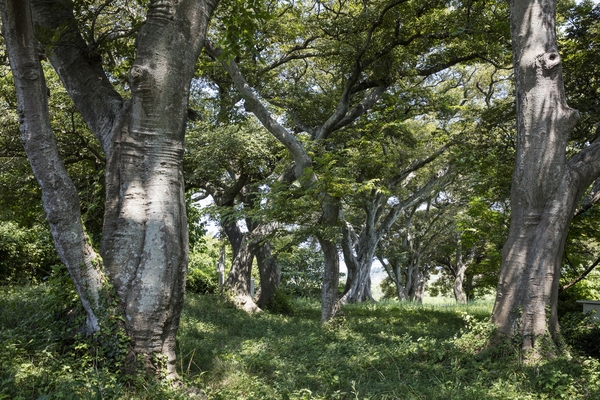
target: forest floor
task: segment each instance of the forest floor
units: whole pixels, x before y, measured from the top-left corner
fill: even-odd
[[[77,301],[72,293],[57,290],[48,284],[34,287],[0,287],[0,399],[193,399],[190,388],[199,388],[203,394],[194,398],[223,399],[371,399],[375,400],[396,399],[600,399],[600,364],[597,358],[581,355],[572,350],[549,361],[526,365],[509,347],[492,350],[483,350],[492,325],[488,323],[492,305],[489,300],[461,306],[446,304],[403,304],[393,301],[345,306],[341,317],[324,326],[320,326],[320,310],[318,300],[293,299],[291,313],[284,315],[267,312],[249,315],[234,308],[221,296],[189,294],[187,298],[178,339],[178,370],[186,389],[171,389],[168,385],[137,378],[124,380],[106,360],[109,355],[101,353],[89,342],[72,335],[74,320],[63,304]]]

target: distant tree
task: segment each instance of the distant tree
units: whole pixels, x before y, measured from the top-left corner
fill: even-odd
[[[500,5],[489,7],[469,2],[469,7],[450,6],[445,2],[424,3],[408,1],[378,1],[370,3],[353,2],[331,5],[296,2],[292,8],[280,3],[272,5],[271,12],[278,15],[277,19],[263,21],[264,25],[256,27],[256,42],[247,43],[249,50],[228,46],[215,47],[208,51],[227,70],[244,101],[245,109],[255,114],[261,122],[288,150],[293,160],[291,180],[299,182],[303,188],[318,199],[320,209],[314,232],[325,258],[325,268],[322,297],[322,322],[332,319],[338,308],[337,290],[339,277],[338,241],[339,237],[341,201],[340,185],[327,177],[327,171],[336,170],[333,163],[335,148],[331,147],[330,140],[337,131],[341,132],[368,114],[396,82],[408,81],[399,95],[411,96],[410,82],[416,77],[425,78],[456,64],[488,56],[497,50],[485,35],[500,35],[496,17],[505,13]],[[418,104],[420,99],[412,99]]]

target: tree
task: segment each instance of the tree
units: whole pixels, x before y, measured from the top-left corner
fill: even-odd
[[[269,304],[279,283],[279,271],[272,257],[267,237],[275,228],[275,224],[269,223],[260,214],[261,192],[259,186],[268,184],[268,179],[272,174],[278,160],[278,142],[250,117],[248,120],[215,125],[209,121],[194,124],[188,131],[188,150],[186,158],[186,180],[188,187],[201,191],[206,196],[210,195],[214,201],[217,216],[222,228],[233,249],[233,258],[232,267],[225,283],[226,288],[233,292],[236,304],[249,311],[259,311],[250,294],[250,284],[253,262],[256,258],[261,278],[258,305],[263,308]],[[246,223],[244,229],[238,225],[242,220]],[[226,114],[219,110],[219,115]]]
[[[469,2],[464,13],[462,7],[448,7],[446,2],[423,3],[410,1],[342,2],[325,4],[309,2],[296,2],[293,7],[277,3],[272,10],[279,15],[276,21],[264,21],[271,31],[258,28],[257,45],[244,54],[232,48],[209,48],[209,54],[221,63],[227,71],[244,101],[245,109],[254,113],[261,122],[288,150],[294,162],[292,179],[319,198],[320,214],[315,231],[325,258],[325,268],[322,298],[322,320],[326,321],[333,317],[337,309],[337,292],[339,269],[337,242],[339,238],[341,199],[335,182],[327,181],[321,173],[333,166],[329,161],[334,150],[328,142],[337,131],[342,132],[360,118],[365,118],[395,81],[430,76],[453,65],[485,56],[492,47],[484,37],[489,33],[495,36],[495,26],[486,23],[502,8],[487,9],[480,4]],[[410,96],[409,90],[402,95]]]
[[[4,37],[10,60],[16,87],[22,141],[36,178],[42,188],[43,203],[58,253],[70,273],[86,313],[88,332],[97,332],[115,310],[111,309],[113,288],[131,344],[132,354],[142,361],[148,373],[154,373],[165,361],[168,375],[175,378],[175,340],[182,306],[187,262],[188,241],[182,169],[183,146],[189,90],[197,58],[203,46],[207,23],[218,1],[153,1],[148,5],[145,22],[140,27],[135,24],[135,16],[124,21],[132,21],[122,33],[100,23],[102,13],[110,4],[92,4],[91,20],[77,19],[74,14],[75,3],[64,0],[5,0],[1,4]],[[106,201],[102,239],[99,254],[91,245],[82,222],[78,196],[59,156],[50,123],[47,100],[47,93],[37,40],[44,44],[47,56],[86,123],[98,141],[106,159]],[[137,33],[135,60],[128,58],[131,100],[124,99],[114,86],[119,83],[119,77],[108,74],[104,68],[109,55],[105,52],[111,39],[120,38]],[[127,3],[115,2],[113,11],[122,13],[129,11]]]
[[[568,107],[565,96],[560,55],[558,51],[556,36],[556,0],[530,1],[511,0],[510,4],[517,115],[517,151],[511,191],[511,219],[508,237],[503,249],[503,258],[496,300],[492,317],[501,336],[518,337],[522,349],[532,357],[543,356],[541,344],[549,339],[558,341],[557,301],[562,257],[569,224],[580,200],[594,180],[600,175],[600,142],[593,141],[568,159],[567,154],[567,143],[579,119],[579,112]]]

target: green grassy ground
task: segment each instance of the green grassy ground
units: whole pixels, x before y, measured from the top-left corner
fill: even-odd
[[[324,327],[319,324],[320,311],[318,302],[300,299],[293,302],[294,313],[290,315],[261,314],[249,315],[233,308],[217,296],[188,295],[178,341],[179,371],[186,386],[200,388],[209,399],[515,399],[600,399],[600,364],[596,359],[564,356],[536,365],[524,365],[510,352],[479,352],[490,326],[479,322],[488,320],[492,304],[489,300],[458,307],[447,303],[418,305],[393,302],[347,306],[342,317]],[[35,288],[0,288],[0,399],[139,398],[144,399],[191,398],[190,394],[139,379],[126,381],[103,366],[102,355],[93,354],[87,346],[69,336],[71,321],[55,292],[43,286]]]

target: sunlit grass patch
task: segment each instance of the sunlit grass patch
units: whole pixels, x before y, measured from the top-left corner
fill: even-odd
[[[488,322],[493,302],[489,300],[460,305],[445,302],[405,303],[390,301],[344,306],[342,316],[323,326],[320,322],[320,306],[318,300],[298,299],[293,302],[293,315],[281,315],[265,312],[251,316],[235,308],[218,295],[187,295],[177,345],[178,369],[184,383],[200,389],[211,399],[427,399],[600,399],[600,363],[596,359],[576,356],[570,359],[562,357],[532,366],[525,365],[510,353],[482,351],[493,326]],[[155,382],[126,379],[113,371],[101,368],[101,362],[92,354],[77,347],[83,345],[71,337],[73,322],[63,312],[65,308],[52,291],[42,286],[17,290],[0,288],[0,399],[58,398],[149,399],[190,399],[186,393]]]

